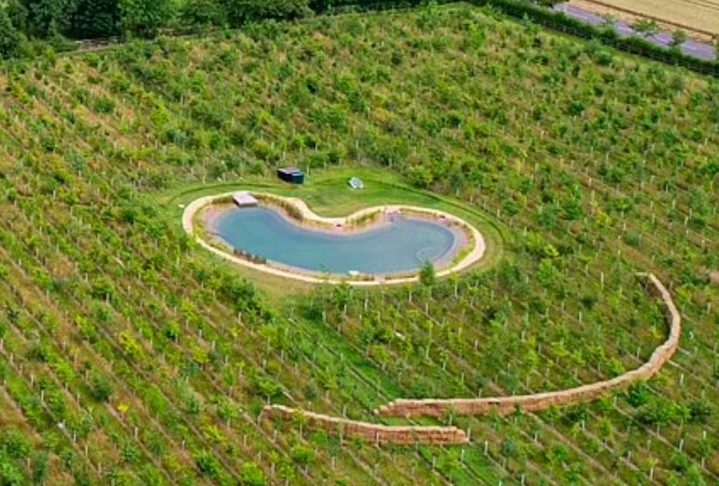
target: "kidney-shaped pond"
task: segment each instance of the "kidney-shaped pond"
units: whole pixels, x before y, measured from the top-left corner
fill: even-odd
[[[462,232],[448,227],[439,222],[402,216],[398,214],[382,217],[383,221],[365,230],[347,233],[309,229],[294,223],[273,209],[264,207],[231,208],[221,214],[213,221],[211,230],[231,246],[239,250],[263,257],[272,262],[314,272],[343,274],[354,271],[377,275],[415,271],[428,261],[440,266],[448,265],[462,244]]]

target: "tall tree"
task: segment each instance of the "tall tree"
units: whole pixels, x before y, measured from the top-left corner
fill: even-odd
[[[180,10],[180,17],[183,23],[192,26],[208,26],[212,25],[219,26],[223,26],[227,20],[227,14],[224,5],[218,0],[187,0]]]
[[[236,27],[248,22],[257,21],[267,19],[294,19],[301,18],[313,12],[310,10],[308,0],[222,0],[226,9],[229,22],[231,26]]]
[[[18,54],[22,41],[22,35],[13,25],[5,8],[0,8],[0,58],[9,58]]]
[[[30,35],[41,37],[51,37],[65,32],[70,24],[70,19],[76,7],[76,0],[21,0],[28,13],[27,18],[27,28]]]
[[[174,12],[174,2],[171,0],[119,0],[120,22],[121,27],[124,33],[144,37],[152,37],[156,36],[160,28],[168,25],[172,19]]]
[[[28,11],[24,4],[19,0],[8,0],[3,4],[13,26],[21,32],[25,33],[27,29]],[[0,2],[1,5],[4,2]]]
[[[119,0],[78,0],[77,6],[71,18],[71,24],[68,32],[71,37],[78,38],[98,38],[115,36],[119,34],[120,20]]]

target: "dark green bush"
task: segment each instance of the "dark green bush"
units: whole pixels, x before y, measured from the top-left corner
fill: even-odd
[[[13,25],[7,11],[4,9],[0,8],[0,58],[8,58],[15,57],[20,51],[23,40],[23,36]]]
[[[227,12],[224,4],[219,0],[187,0],[180,10],[180,18],[183,23],[190,26],[197,26],[201,27],[210,26],[224,26],[227,22]]]
[[[270,19],[279,20],[292,20],[301,18],[310,15],[312,11],[309,6],[308,0],[221,0],[227,14],[227,19],[230,26],[234,27],[238,27],[247,23]]]

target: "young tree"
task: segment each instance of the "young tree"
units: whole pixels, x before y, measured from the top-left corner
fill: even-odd
[[[660,28],[656,21],[649,19],[640,19],[631,26],[636,32],[644,37],[650,37],[657,34],[660,30]]]
[[[427,261],[422,267],[420,271],[419,278],[421,283],[426,287],[430,287],[436,284],[436,274],[435,269],[431,262]]]
[[[290,455],[293,463],[303,468],[305,468],[314,462],[316,458],[314,450],[312,448],[305,446],[301,444],[298,444],[291,448]]]
[[[106,377],[98,373],[94,373],[90,381],[90,391],[93,398],[99,402],[107,402],[112,395],[113,391],[112,385]]]
[[[517,443],[513,439],[509,438],[505,438],[502,442],[501,447],[501,454],[507,459],[511,459],[517,457],[519,454],[519,447]]]
[[[34,468],[32,474],[32,479],[35,484],[45,484],[49,475],[50,457],[48,452],[42,449],[36,456]]]
[[[203,450],[195,456],[195,461],[198,471],[203,475],[211,479],[216,479],[220,473],[222,467],[216,456],[209,451]]]
[[[247,462],[242,465],[241,482],[243,485],[252,486],[263,486],[267,484],[267,479],[263,471],[256,463],[252,462]]]
[[[687,34],[682,30],[677,30],[673,32],[670,47],[675,48],[680,48],[688,39]]]

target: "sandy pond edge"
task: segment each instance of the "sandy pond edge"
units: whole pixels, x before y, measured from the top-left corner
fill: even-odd
[[[294,206],[302,215],[303,220],[331,226],[350,224],[368,214],[379,211],[391,212],[405,210],[435,216],[460,225],[471,235],[470,241],[475,245],[459,262],[437,272],[437,277],[443,277],[466,269],[478,262],[485,255],[486,243],[481,233],[465,220],[444,211],[409,205],[391,205],[375,206],[363,209],[345,217],[322,217],[313,212],[303,200],[255,191],[248,191],[252,194],[281,200]],[[325,283],[335,284],[346,283],[357,286],[368,286],[391,285],[416,282],[419,276],[366,280],[353,279],[349,277],[340,279],[335,276],[319,277],[267,264],[254,263],[217,248],[206,241],[195,230],[194,218],[200,210],[215,202],[232,196],[236,191],[201,197],[188,204],[184,209],[182,220],[183,228],[187,234],[193,236],[201,246],[215,254],[235,264],[274,275],[314,284]]]

